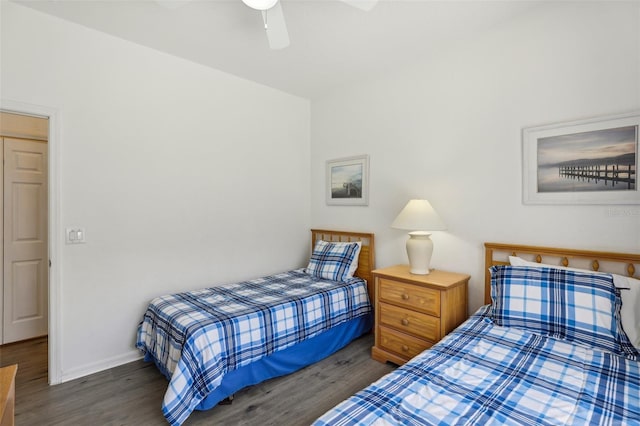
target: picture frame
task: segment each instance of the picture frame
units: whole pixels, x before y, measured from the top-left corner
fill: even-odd
[[[640,191],[638,186],[639,143],[640,125],[640,110],[623,114],[525,128],[522,132],[522,172],[523,204],[577,205],[618,204],[640,204]]]
[[[327,205],[367,206],[369,194],[369,155],[360,155],[351,157],[329,160],[326,161],[326,201]]]

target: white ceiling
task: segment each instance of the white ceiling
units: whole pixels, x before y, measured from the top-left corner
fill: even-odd
[[[185,4],[171,10],[152,0],[12,0],[28,7],[161,51],[245,78],[299,96],[312,99],[335,87],[429,58],[450,44],[472,37],[479,32],[525,13],[538,3],[519,1],[470,1],[380,0],[373,10],[366,12],[336,0],[281,0],[291,42],[290,46],[282,50],[271,50],[268,45],[260,12],[250,9],[239,0],[178,0]]]

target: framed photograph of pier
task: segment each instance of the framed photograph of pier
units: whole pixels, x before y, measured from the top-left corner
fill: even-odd
[[[640,204],[640,191],[638,186],[639,138],[640,112],[527,128],[523,130],[523,203],[528,204]]]
[[[357,205],[364,206],[368,205],[369,158],[368,155],[363,155],[326,161],[326,203],[329,205]]]

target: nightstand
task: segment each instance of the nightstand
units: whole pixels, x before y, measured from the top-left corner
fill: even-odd
[[[467,288],[470,275],[434,270],[429,275],[416,275],[409,273],[409,265],[397,265],[373,271],[375,290],[375,344],[372,350],[372,358],[381,362],[389,361],[400,365],[434,344],[468,318]]]

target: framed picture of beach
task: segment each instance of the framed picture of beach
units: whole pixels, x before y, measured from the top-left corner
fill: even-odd
[[[326,203],[329,205],[357,205],[364,206],[368,205],[369,158],[368,155],[350,157],[326,161]]]
[[[523,129],[523,204],[640,204],[640,191],[638,187],[639,140],[640,111],[619,115],[533,127]]]

